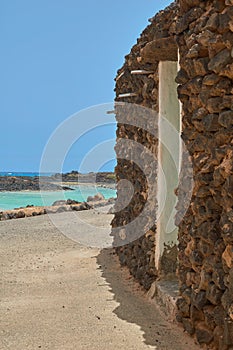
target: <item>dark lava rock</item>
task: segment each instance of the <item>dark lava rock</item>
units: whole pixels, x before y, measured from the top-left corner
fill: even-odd
[[[23,191],[27,190],[32,191],[37,191],[41,190],[46,191],[73,190],[72,188],[65,186],[61,186],[57,184],[51,182],[50,183],[48,178],[44,179],[39,179],[39,177],[19,177],[7,176],[4,176],[0,177],[0,191]]]

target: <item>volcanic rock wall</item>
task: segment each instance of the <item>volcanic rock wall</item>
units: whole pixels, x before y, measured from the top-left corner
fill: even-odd
[[[183,159],[180,183],[178,190],[177,221],[179,225],[179,248],[177,273],[180,285],[180,297],[177,304],[179,311],[178,320],[182,322],[186,331],[197,338],[198,342],[205,345],[207,349],[233,349],[233,81],[233,0],[202,1],[198,0],[179,0],[153,18],[128,56],[116,79],[116,102],[126,102],[150,108],[151,111],[158,112],[158,62],[164,60],[177,61],[177,47],[179,47],[180,67],[176,80],[179,85],[178,96],[182,104],[182,138],[189,152],[189,160],[193,165],[193,174],[187,173],[186,164],[187,159]],[[127,208],[116,214],[113,223],[116,245],[122,246],[117,249],[121,262],[129,267],[132,274],[148,289],[159,273],[155,270],[154,257],[156,237],[156,224],[149,223],[150,229],[137,240],[126,226],[142,212],[148,198],[148,175],[130,159],[131,148],[124,148],[120,142],[121,138],[137,141],[157,157],[158,140],[145,128],[132,125],[135,118],[134,110],[122,110],[122,106],[116,105],[116,116],[118,123],[116,152],[119,157],[116,169],[118,185],[118,199],[126,203],[129,192],[126,184],[119,180],[128,179],[134,186],[134,195]],[[194,185],[191,201],[185,216],[183,209],[188,199],[187,189],[192,174]],[[156,185],[153,190],[154,199],[150,206],[151,213],[156,212]],[[131,70],[146,70],[152,73],[132,75]],[[152,175],[156,184],[156,166]],[[152,117],[142,113],[142,119]],[[140,158],[147,158],[143,152]]]
[[[147,27],[125,60],[125,64],[118,72],[116,80],[116,118],[118,122],[116,153],[118,160],[116,167],[118,202],[128,202],[129,190],[125,182],[120,180],[124,179],[130,181],[134,188],[134,195],[127,207],[116,214],[112,224],[115,234],[115,244],[120,246],[117,250],[122,264],[127,265],[132,273],[146,289],[150,288],[152,282],[156,279],[158,272],[155,268],[155,233],[156,229],[154,216],[156,212],[156,180],[157,168],[156,163],[158,142],[156,137],[158,117],[158,62],[168,56],[172,60],[177,61],[177,48],[173,35],[175,24],[177,8],[176,4],[173,4],[150,20],[151,24]],[[138,237],[138,224],[129,228],[128,224],[133,222],[142,212],[146,204],[149,208],[143,218],[145,224]],[[135,141],[132,146],[127,148],[121,143],[120,139],[125,139]],[[147,163],[143,169],[133,160],[138,157]],[[147,71],[142,74],[130,74],[136,70]],[[122,102],[130,104],[130,106],[121,106]],[[127,97],[120,96],[128,93],[133,94]],[[136,143],[144,147],[137,149]],[[154,185],[148,187],[148,182]],[[153,157],[155,161],[152,167]],[[139,110],[136,106],[140,106]]]
[[[179,228],[179,263],[178,274],[180,285],[181,297],[178,302],[179,312],[179,318],[183,323],[185,330],[191,334],[195,334],[200,344],[209,344],[207,348],[224,349],[233,349],[233,194],[233,54],[233,1],[197,1],[179,0],[180,10],[176,30],[180,56],[180,69],[177,79],[179,84],[178,93],[179,98],[183,105],[182,126],[182,136],[190,154],[193,164],[194,190],[190,206]],[[181,185],[179,189],[179,201],[178,208],[182,207],[185,193]]]

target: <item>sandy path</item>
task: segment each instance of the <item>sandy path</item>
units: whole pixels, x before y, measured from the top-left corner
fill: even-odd
[[[54,350],[104,350],[114,349],[125,350],[164,349],[191,350],[198,349],[182,330],[166,322],[155,307],[146,302],[142,292],[132,281],[124,270],[120,269],[111,250],[105,250],[101,251],[96,248],[88,248],[72,241],[61,234],[50,221],[48,215],[36,217],[0,222],[0,335],[0,349],[25,350],[45,349]],[[59,213],[59,219],[68,224],[72,218],[72,213]],[[111,215],[99,214],[96,220],[108,223],[111,219]]]

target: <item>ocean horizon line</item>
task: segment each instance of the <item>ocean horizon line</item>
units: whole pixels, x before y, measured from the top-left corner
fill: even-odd
[[[53,172],[32,172],[16,171],[2,171],[1,173],[0,171],[0,176],[17,176],[21,177],[24,176],[28,176],[33,177],[42,175],[43,176],[51,176],[57,173]]]
[[[51,176],[57,174],[69,174],[73,172],[79,172],[76,170],[70,170],[72,171],[61,172],[63,173],[57,172],[47,172],[21,171],[0,171],[0,176],[20,176],[18,177],[27,176],[33,177],[38,176]],[[102,171],[96,173],[114,173],[114,170],[110,170],[106,171]],[[88,174],[95,173],[97,172],[90,171],[89,172],[81,173],[79,173],[83,175]]]

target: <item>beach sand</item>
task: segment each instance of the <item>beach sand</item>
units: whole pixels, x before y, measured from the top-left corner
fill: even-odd
[[[200,349],[194,345],[193,340],[187,337],[180,328],[165,321],[155,306],[150,304],[145,298],[145,294],[142,290],[131,278],[126,269],[120,268],[116,257],[111,249],[103,250],[83,246],[60,233],[50,220],[49,215],[32,217],[0,222],[0,264],[1,268],[0,283],[0,349],[23,350],[45,349],[50,350],[104,350],[115,349],[119,350],[168,349]],[[75,215],[87,215],[92,223],[98,225],[105,225],[110,230],[111,215],[103,213],[95,213],[91,210],[84,212],[79,212]],[[73,212],[53,214],[66,225],[73,219]]]

